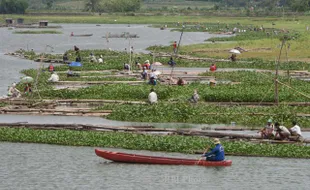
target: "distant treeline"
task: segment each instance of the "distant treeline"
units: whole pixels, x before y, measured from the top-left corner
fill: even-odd
[[[134,12],[140,9],[141,5],[141,0],[85,0],[86,4],[85,3],[85,8],[87,11],[103,13],[106,12]]]
[[[25,13],[25,11],[28,7],[28,2],[25,0],[0,0],[0,14],[9,14],[14,13],[21,14]]]
[[[245,7],[250,9],[261,8],[265,8],[271,10],[277,8],[286,8],[293,11],[299,11],[301,12],[310,10],[310,0],[187,0],[190,1],[199,1],[214,2],[218,8],[230,6],[235,7]]]
[[[204,2],[212,6],[203,8],[196,7],[194,11],[201,10],[218,10],[241,9],[247,9],[247,16],[253,15],[257,12],[264,11],[271,14],[273,10],[279,10],[297,12],[303,12],[310,11],[310,0],[0,0],[0,14],[9,14],[13,13],[22,14],[28,9],[31,10],[64,10],[68,9],[77,10],[77,6],[80,12],[85,11],[101,13],[120,12],[136,12],[141,11],[142,3],[149,3],[156,4],[159,8],[162,4],[163,6],[159,11],[172,11],[169,8],[164,9],[167,5],[168,2],[170,6],[179,3],[189,4],[187,11],[192,11],[191,5],[190,1]],[[176,11],[174,7],[173,11]],[[254,14],[250,13],[254,11]]]

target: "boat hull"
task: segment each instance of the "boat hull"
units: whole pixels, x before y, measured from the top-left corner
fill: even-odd
[[[177,158],[161,157],[153,156],[149,156],[134,154],[115,152],[103,150],[95,149],[95,151],[96,155],[105,159],[110,160],[116,162],[129,163],[150,164],[172,165],[189,165],[210,166],[229,166],[233,165],[231,160],[219,161],[213,161],[197,160],[193,159]]]

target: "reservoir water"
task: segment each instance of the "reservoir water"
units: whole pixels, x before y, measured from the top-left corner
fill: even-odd
[[[97,26],[94,24],[61,24],[62,28],[58,29],[50,29],[61,31],[63,34],[14,34],[14,30],[29,30],[28,28],[9,30],[6,27],[0,28],[0,63],[2,67],[0,74],[1,83],[0,88],[0,96],[6,94],[9,85],[14,82],[18,82],[22,75],[19,72],[24,69],[34,68],[38,68],[39,64],[28,60],[23,60],[9,56],[4,55],[5,53],[14,52],[21,48],[29,51],[32,49],[38,53],[59,53],[61,54],[68,50],[73,48],[74,45],[78,46],[81,50],[86,49],[109,49],[122,51],[126,48],[129,49],[129,44],[134,47],[134,52],[146,52],[145,49],[150,46],[155,45],[168,45],[172,43],[172,41],[179,40],[180,36],[180,32],[170,32],[170,30],[161,30],[158,28],[153,28],[146,25],[130,25],[130,26],[122,24],[104,24]],[[199,43],[203,43],[205,39],[216,36],[222,36],[217,34],[212,34],[201,32],[191,32],[187,33],[184,33],[182,39],[182,45]],[[136,34],[140,37],[129,40],[130,39],[120,38],[110,38],[108,43],[105,37],[108,32],[112,34],[121,34],[128,31],[131,34]],[[75,34],[94,34],[90,37],[70,37],[71,31]],[[40,29],[30,29],[33,30],[42,30]]]
[[[148,189],[152,190],[181,189],[272,189],[309,189],[310,169],[309,160],[296,159],[262,158],[240,157],[227,157],[233,161],[232,167],[220,168],[214,167],[210,168],[198,166],[177,166],[143,165],[112,163],[96,156],[94,152],[94,147],[75,147],[38,144],[27,144],[0,142],[0,190],[42,190],[69,189],[82,190],[87,189],[94,190],[108,189],[117,190],[122,189],[131,190]],[[99,26],[88,24],[62,24],[62,34],[40,35],[13,34],[14,30],[9,30],[5,28],[0,28],[0,63],[2,67],[0,71],[0,95],[6,94],[8,86],[13,82],[18,82],[21,75],[19,70],[39,67],[37,63],[4,55],[4,53],[13,52],[21,48],[28,50],[33,49],[37,52],[56,53],[62,53],[76,45],[81,49],[104,49],[111,48],[115,50],[123,50],[131,44],[135,50],[143,52],[146,47],[153,45],[169,45],[172,41],[180,39],[180,32],[173,32],[148,27],[144,25],[103,25]],[[18,116],[0,115],[1,122],[29,121],[34,123],[41,122],[71,123],[100,124],[105,121],[107,125],[116,125],[115,122],[105,120],[101,118],[67,117]],[[200,43],[209,37],[215,36],[207,33],[184,33],[182,44]],[[116,33],[128,32],[137,34],[141,37],[131,41],[124,39],[110,39],[108,43],[103,37],[107,32]],[[198,158],[198,156],[172,153],[163,153],[143,151],[136,151],[120,150],[122,151],[156,155]],[[93,36],[85,38],[74,38],[68,37],[73,30],[75,34],[93,33]]]
[[[310,169],[309,160],[301,159],[285,159],[275,158],[233,157],[230,156],[226,158],[234,161],[231,167],[176,166],[154,165],[130,164],[114,163],[96,156],[94,152],[94,147],[77,147],[61,146],[41,144],[25,144],[0,142],[1,155],[0,170],[0,189],[7,190],[30,190],[39,189],[46,190],[65,189],[84,190],[86,189],[97,190],[107,189],[112,190],[162,190],[184,190],[218,189],[259,190],[265,189],[282,190],[299,189],[297,190],[309,189]],[[176,153],[151,152],[147,151],[135,151],[116,149],[107,149],[110,150],[151,155],[190,158],[199,158],[199,155],[188,155]]]

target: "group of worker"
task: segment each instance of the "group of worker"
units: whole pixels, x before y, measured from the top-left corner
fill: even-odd
[[[90,58],[90,62],[95,63],[103,63],[104,61],[103,57],[101,54],[97,60],[96,56],[92,53],[90,53],[89,60]]]
[[[158,98],[156,93],[153,88],[152,88],[150,92],[148,97],[148,101],[150,104],[154,104],[158,102]],[[192,97],[187,100],[192,103],[197,103],[199,101],[199,97],[200,98],[198,93],[196,89],[195,88],[193,95],[191,96]]]
[[[263,129],[259,131],[261,133],[261,137],[264,138],[273,139],[278,137],[278,135],[281,140],[289,140],[290,137],[295,137],[295,140],[303,142],[303,139],[301,131],[300,126],[298,126],[296,121],[292,121],[292,127],[289,129],[284,126],[279,124],[279,122],[275,122],[275,124],[272,123],[272,119],[267,120],[267,124]],[[213,139],[213,141],[215,147],[211,149],[208,147],[204,153],[203,152],[202,157],[206,157],[207,162],[208,161],[221,161],[225,160],[225,156],[224,149],[220,142],[221,141],[217,138]]]
[[[292,123],[292,127],[290,128],[289,129],[284,126],[279,124],[279,122],[275,122],[273,125],[272,119],[269,119],[267,122],[266,126],[258,132],[261,134],[261,138],[268,139],[275,139],[278,137],[282,140],[289,140],[290,137],[296,137],[294,138],[298,141],[303,141],[303,139],[301,131],[300,126],[298,126],[296,121],[293,121]]]
[[[10,98],[19,98],[22,96],[22,92],[21,94],[20,90],[17,89],[16,83],[11,83],[13,84],[9,87],[7,96]],[[32,92],[31,84],[30,83],[26,83],[24,89],[24,94],[27,95],[31,94]]]

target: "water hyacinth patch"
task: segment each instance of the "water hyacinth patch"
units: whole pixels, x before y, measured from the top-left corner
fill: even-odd
[[[162,151],[170,152],[191,153],[198,151],[203,151],[207,145],[212,145],[212,139],[200,137],[196,137],[180,136],[176,135],[168,136],[148,135],[131,133],[109,132],[71,131],[73,130],[36,130],[24,128],[8,128],[2,127],[0,130],[0,141],[35,143],[55,144],[59,145],[80,146],[105,147],[116,148],[121,148],[139,150]],[[240,141],[236,142],[232,142],[221,140],[227,154],[235,154],[247,156],[264,156],[290,158],[310,158],[310,146],[288,145],[256,144]]]

